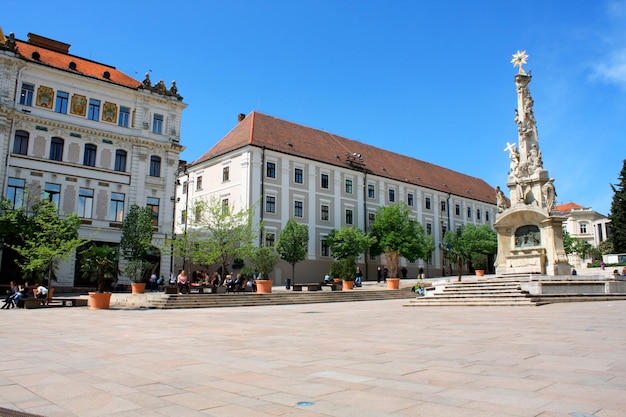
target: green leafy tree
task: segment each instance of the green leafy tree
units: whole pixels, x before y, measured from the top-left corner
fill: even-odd
[[[626,253],[626,158],[623,163],[623,167],[618,177],[619,183],[616,185],[610,184],[614,194],[611,206],[611,212],[608,217],[610,221],[608,226],[609,230],[609,238],[613,245],[614,253]]]
[[[327,238],[328,244],[333,256],[341,265],[339,277],[345,280],[355,280],[356,260],[360,254],[364,253],[368,249],[377,241],[375,237],[367,235],[359,228],[342,226],[340,229],[333,229],[329,234]]]
[[[23,226],[20,232],[21,238],[17,243],[8,245],[19,254],[20,258],[16,261],[21,270],[27,275],[32,276],[38,272],[44,272],[48,277],[48,284],[51,289],[52,280],[55,275],[55,268],[57,261],[67,260],[84,242],[78,235],[78,230],[80,226],[80,220],[76,214],[72,214],[62,217],[58,215],[56,203],[47,200],[41,200],[33,204],[31,211],[27,212],[25,208],[17,209],[12,215],[13,223]]]
[[[142,280],[143,270],[147,266],[145,260],[148,253],[152,246],[153,230],[152,213],[149,207],[141,207],[135,204],[130,207],[122,225],[122,234],[120,244],[120,248],[124,258],[127,262],[125,272],[133,282],[139,282]]]
[[[453,262],[457,263],[458,269],[458,281],[461,281],[463,264],[471,262],[473,255],[480,254],[486,255],[495,253],[497,249],[497,235],[490,226],[486,224],[479,226],[472,224],[468,224],[456,231],[448,230],[444,236],[445,254]]]
[[[252,225],[255,206],[240,210],[234,210],[231,206],[223,204],[221,200],[212,197],[209,201],[203,200],[197,200],[192,209],[195,216],[193,223],[193,229],[188,232],[186,238],[182,240],[181,244],[188,254],[190,259],[195,263],[204,264],[219,264],[224,274],[235,259],[246,259],[252,255],[254,248],[254,241],[258,234]]]
[[[418,259],[427,259],[435,248],[432,236],[427,235],[419,222],[410,219],[410,209],[403,203],[391,206],[380,206],[377,211],[371,234],[376,240],[370,252],[374,255],[384,253],[390,277],[398,277],[398,272],[401,256],[412,262]]]
[[[119,272],[118,264],[119,260],[119,251],[117,247],[106,245],[91,245],[89,248],[81,252],[81,264],[80,268],[85,278],[92,278],[95,274],[97,283],[97,292],[105,292],[107,281],[115,281]]]
[[[564,250],[566,254],[570,254],[574,253],[574,243],[575,239],[571,237],[571,235],[565,230],[563,230],[563,242]]]
[[[573,253],[575,253],[582,260],[584,260],[587,256],[591,254],[593,247],[590,243],[582,239],[574,239],[573,248]]]
[[[292,267],[292,275],[293,283],[295,283],[295,264],[305,259],[308,251],[308,228],[306,225],[297,223],[294,219],[289,219],[279,236],[276,246],[277,251],[282,259],[289,263]]]
[[[280,256],[277,252],[274,247],[258,247],[253,250],[250,257],[250,261],[254,267],[260,274],[258,279],[270,279],[270,275],[280,260]]]
[[[609,238],[598,245],[598,249],[600,253],[600,255],[604,255],[616,253],[614,249],[614,248],[613,244]]]

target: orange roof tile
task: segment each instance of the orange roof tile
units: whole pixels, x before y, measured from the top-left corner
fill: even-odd
[[[32,62],[45,65],[72,73],[81,75],[135,89],[141,84],[141,82],[125,74],[114,67],[54,50],[48,49],[42,46],[37,45],[22,41],[16,40],[16,48],[19,55],[22,59]],[[105,73],[109,73],[107,79]]]
[[[560,205],[559,205],[555,207],[556,210],[562,213],[569,213],[574,209],[579,209],[584,208],[576,203],[572,202],[564,204]]]
[[[350,167],[345,153],[357,153],[363,156],[368,173],[435,190],[488,203],[495,204],[495,189],[481,179],[463,174],[440,166],[382,149],[360,142],[335,135],[331,133],[307,127],[257,112],[252,112],[239,123],[206,153],[191,164],[195,165],[247,145],[266,148],[266,149],[297,156],[340,167]]]

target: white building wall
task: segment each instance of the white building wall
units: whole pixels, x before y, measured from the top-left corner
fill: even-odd
[[[7,162],[1,172],[2,194],[6,195],[8,177],[25,179],[28,187],[38,186],[41,191],[46,183],[61,184],[61,196],[60,215],[76,213],[80,187],[94,190],[92,217],[83,219],[79,236],[96,242],[119,243],[121,231],[118,223],[114,222],[109,211],[111,192],[125,194],[124,209],[126,213],[132,204],[146,205],[148,197],[159,198],[159,218],[155,228],[153,244],[157,247],[164,246],[167,236],[171,236],[176,172],[179,156],[183,148],[178,144],[180,139],[177,133],[180,129],[181,112],[187,106],[173,97],[164,97],[146,90],[138,90],[124,87],[41,65],[22,61],[9,52],[3,51],[0,55],[0,85],[14,84],[10,89],[1,88],[0,107],[0,149]],[[76,94],[85,96],[87,104],[90,98],[100,100],[99,120],[90,120],[85,116],[70,114],[71,97]],[[59,265],[57,286],[73,287],[75,278],[74,259]],[[27,155],[18,155],[11,153],[16,130],[24,130],[30,134]],[[42,85],[55,91],[51,108],[39,107],[36,102],[37,91]],[[49,160],[51,137],[60,137],[64,141],[62,161]],[[152,133],[148,112],[167,115],[163,134]],[[32,106],[18,104],[22,83],[35,85]],[[60,91],[69,93],[68,110],[65,114],[55,112],[56,94]],[[82,165],[86,144],[96,145],[96,162],[94,167]],[[126,172],[114,171],[115,153],[118,149],[127,151]],[[109,123],[102,119],[105,101],[117,105],[116,119]],[[131,108],[131,120],[128,127],[117,126],[120,106]],[[160,176],[149,177],[150,159],[153,155],[161,158]],[[170,268],[170,256],[163,255],[159,271],[166,275]],[[141,123],[132,124],[133,114]],[[144,128],[144,121],[148,121],[148,127]]]
[[[494,222],[493,216],[486,223],[485,211],[495,212],[495,206],[463,197],[453,196],[448,200],[447,194],[410,184],[370,175],[366,179],[361,171],[318,163],[298,157],[265,150],[264,161],[261,162],[263,150],[255,147],[250,147],[211,159],[191,168],[191,179],[201,171],[205,177],[212,167],[221,166],[225,160],[230,160],[232,165],[253,167],[241,176],[241,185],[229,190],[231,197],[240,196],[239,200],[246,201],[244,194],[254,196],[244,208],[256,201],[260,201],[255,217],[264,221],[266,232],[275,233],[277,239],[288,219],[294,217],[294,201],[303,201],[303,217],[295,219],[309,227],[308,259],[296,266],[297,281],[302,282],[318,281],[328,269],[333,259],[329,256],[321,256],[321,242],[333,228],[339,228],[345,224],[346,209],[353,209],[353,226],[361,228],[368,222],[368,215],[382,205],[393,204],[388,201],[389,189],[395,190],[395,202],[406,201],[409,193],[413,194],[414,204],[410,208],[412,217],[419,221],[426,231],[426,224],[431,223],[431,232],[437,247],[433,253],[433,264],[426,266],[425,260],[414,263],[402,262],[409,270],[409,276],[416,276],[418,266],[422,265],[432,273],[440,273],[442,261],[439,243],[443,241],[442,224],[449,230],[470,223],[481,224]],[[282,262],[274,273],[275,283],[283,283],[285,278],[291,278],[291,266]],[[375,279],[375,268],[385,262],[382,257],[367,260],[370,279]],[[276,213],[266,213],[264,200],[267,195],[276,196]],[[266,162],[276,163],[276,178],[267,178],[266,173]],[[211,190],[206,190],[203,194],[216,194],[224,191],[220,184],[210,181]],[[303,169],[303,184],[294,183],[295,168]],[[321,204],[329,205],[329,221],[321,220]],[[368,198],[367,184],[375,184],[375,198]],[[345,179],[351,179],[353,185],[352,194],[345,192]],[[328,188],[321,188],[321,174],[328,174]],[[425,198],[431,198],[431,209],[425,209]],[[443,200],[446,204],[446,211],[442,212],[440,204]],[[476,209],[481,209],[481,220],[476,218]],[[454,213],[456,203],[460,206],[459,216]],[[467,207],[471,207],[471,217],[467,218]],[[362,265],[366,261],[362,256],[359,261]],[[364,193],[366,208],[362,209]],[[253,162],[248,165],[248,154]],[[448,208],[452,211],[448,219]],[[191,201],[197,197],[191,194]],[[186,178],[182,174],[180,182]],[[448,223],[452,219],[452,228]]]

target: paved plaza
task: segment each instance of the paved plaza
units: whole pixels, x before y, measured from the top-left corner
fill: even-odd
[[[121,310],[91,311],[82,307],[2,311],[2,365],[0,369],[0,407],[45,416],[359,416],[444,416],[448,417],[567,416],[626,417],[626,301],[555,304],[539,307],[403,307],[403,300],[344,303],[178,310]]]

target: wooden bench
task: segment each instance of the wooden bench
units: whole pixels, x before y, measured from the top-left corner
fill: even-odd
[[[88,299],[86,298],[60,297],[62,298],[55,298],[54,301],[56,302],[60,302],[61,306],[66,307],[81,307],[88,306]]]
[[[303,284],[294,284],[292,285],[293,289],[293,291],[302,291],[303,287],[307,287],[308,291],[321,291],[322,284],[316,283],[307,283]]]
[[[19,301],[23,306],[23,308],[28,309],[38,308],[45,307],[47,306],[46,301],[47,303],[46,299],[39,298],[33,297],[29,297],[27,298],[23,298]]]
[[[196,286],[191,286],[190,284],[189,289],[189,294],[202,294],[207,293],[212,294],[217,293],[217,287],[208,285]]]
[[[322,283],[319,285],[323,286],[327,286],[331,288],[331,291],[341,290],[343,285],[341,282],[337,283],[338,282],[330,282],[326,283]]]

